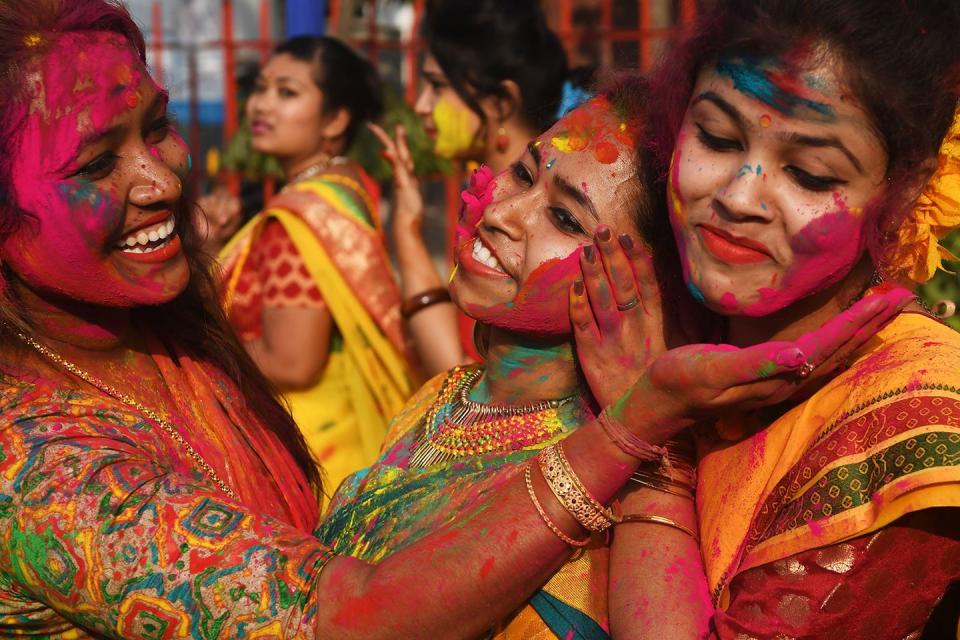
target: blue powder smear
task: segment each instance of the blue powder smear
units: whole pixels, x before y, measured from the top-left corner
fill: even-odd
[[[688,281],[687,284],[688,289],[693,297],[699,302],[701,303],[705,302],[705,297],[703,293],[699,289],[692,281]]]
[[[829,121],[835,120],[835,113],[830,106],[792,93],[789,88],[778,86],[772,76],[782,69],[779,61],[774,58],[758,58],[751,56],[734,57],[724,57],[717,63],[716,70],[719,75],[730,78],[737,90],[772,107],[785,115],[792,116],[800,109],[810,110]]]

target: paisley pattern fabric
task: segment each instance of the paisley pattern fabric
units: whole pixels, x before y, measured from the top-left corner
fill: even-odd
[[[228,427],[243,409],[233,406],[239,392],[221,375],[206,380],[210,392],[201,409],[215,429],[209,433],[184,426],[189,417],[177,417],[179,431],[239,497],[237,502],[220,491],[173,438],[150,419],[79,381],[72,387],[25,375],[0,375],[0,637],[167,639],[172,638],[314,638],[312,602],[319,573],[332,554],[310,534],[317,521],[316,502],[301,494],[306,482],[280,444],[267,437],[259,423]],[[162,372],[171,389],[183,388],[184,381],[170,380],[189,363],[176,357]]]

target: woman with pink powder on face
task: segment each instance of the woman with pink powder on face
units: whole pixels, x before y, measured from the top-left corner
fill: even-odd
[[[656,386],[646,376],[627,391],[620,409],[604,423],[589,418],[563,441],[567,469],[507,465],[483,491],[466,494],[453,522],[443,523],[375,565],[337,553],[314,535],[320,481],[299,432],[233,334],[219,308],[181,184],[188,165],[186,149],[166,118],[166,95],[145,68],[143,36],[121,6],[100,0],[39,0],[0,4],[0,295],[0,500],[0,627],[2,634],[130,639],[158,637],[411,638],[475,638],[510,617],[570,558],[570,545],[602,522],[603,508],[641,462],[722,392],[721,403],[793,391],[793,375],[806,362],[818,364],[849,349],[861,325],[869,334],[879,307],[875,298],[857,305],[822,332],[742,350],[698,350],[696,359],[661,356]],[[477,315],[501,320],[505,336],[530,327],[564,330],[565,307],[542,309],[533,323],[510,309],[540,300],[545,291],[566,289],[576,275],[583,219],[596,225],[602,251],[609,252],[611,231],[629,231],[630,164],[613,127],[607,143],[618,150],[619,165],[604,146],[600,189],[585,201],[549,172],[578,166],[575,137],[558,136],[518,169],[479,233],[497,248],[511,280],[483,255],[473,261],[457,295]],[[546,400],[572,382],[573,362],[545,351],[521,365],[529,375],[559,373],[549,384],[488,385],[496,402],[537,401],[512,395],[511,387]],[[703,367],[716,387],[670,394],[692,368]],[[545,234],[569,234],[558,247],[540,240],[522,248],[517,240]],[[654,287],[650,270],[636,257],[641,288]],[[588,201],[612,230],[591,221]],[[492,342],[491,349],[522,355],[523,350]],[[608,110],[599,123],[620,123]]]
[[[725,318],[725,341],[740,347],[794,338],[891,282],[923,282],[933,274],[944,255],[936,240],[960,225],[960,120],[956,99],[960,57],[954,41],[960,25],[960,7],[952,1],[725,1],[703,16],[692,37],[669,54],[655,79],[656,135],[672,227],[687,288],[709,310]],[[760,411],[740,407],[698,434],[696,508],[712,612],[701,621],[701,631],[716,638],[916,638],[955,635],[960,605],[955,595],[936,605],[960,575],[960,336],[915,305],[898,316],[837,370],[807,367],[803,373],[821,377],[815,391]],[[705,610],[698,599],[659,609],[648,604],[655,593],[683,575],[696,575],[699,561],[682,550],[651,560],[648,545],[673,533],[618,526],[611,550],[611,579],[623,588],[610,592],[614,636],[644,637],[649,624],[675,618],[673,637],[691,637],[690,621]],[[676,509],[693,508],[663,487],[642,486],[622,501],[624,510],[667,515],[644,504],[657,492]],[[573,315],[586,346],[617,320],[600,314],[596,331],[584,304]],[[587,289],[604,280],[602,272],[586,264]],[[601,366],[588,352],[580,351],[587,368]],[[610,344],[607,362],[619,352]]]

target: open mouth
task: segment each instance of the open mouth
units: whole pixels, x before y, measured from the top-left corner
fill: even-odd
[[[482,242],[479,237],[474,240],[471,255],[476,261],[485,266],[501,273],[506,273],[502,266],[493,254]]]
[[[175,236],[175,220],[173,214],[165,220],[150,226],[140,229],[121,238],[115,247],[125,253],[139,254],[152,253],[161,249],[168,245]]]

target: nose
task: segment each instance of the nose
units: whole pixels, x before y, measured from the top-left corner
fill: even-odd
[[[488,231],[501,233],[514,241],[520,241],[524,236],[527,225],[537,211],[543,207],[544,203],[540,201],[541,197],[536,188],[518,193],[498,198],[495,192],[494,199],[484,212],[481,223]]]
[[[431,87],[427,84],[423,89],[418,96],[414,106],[414,111],[420,118],[424,119],[432,115],[432,113],[435,101],[434,97],[434,93]]]
[[[761,165],[757,164],[746,163],[737,169],[736,173],[732,175],[724,186],[715,194],[714,206],[732,219],[769,221],[773,215],[771,207],[767,200],[766,178]]]
[[[159,151],[156,156],[151,150],[144,150],[138,164],[138,169],[134,185],[130,191],[129,198],[132,204],[142,208],[148,208],[158,206],[171,206],[179,200],[182,192],[182,184],[180,176],[175,171],[166,161]]]

